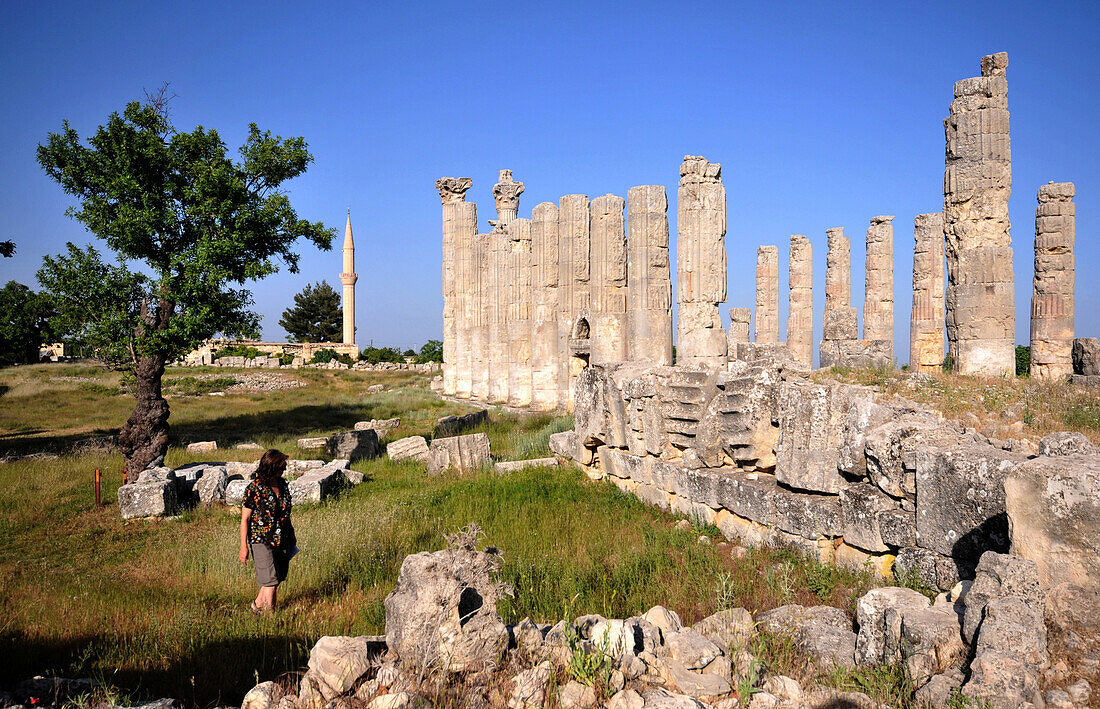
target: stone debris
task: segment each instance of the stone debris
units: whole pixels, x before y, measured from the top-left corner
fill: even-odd
[[[312,437],[310,438],[306,438],[298,439],[296,444],[299,449],[304,450],[313,450],[324,449],[328,447],[329,441],[328,437]]]
[[[201,442],[194,442],[187,445],[187,451],[193,453],[207,453],[216,451],[218,446],[216,441],[203,441]]]
[[[535,467],[558,467],[560,461],[555,457],[545,458],[531,459],[519,461],[504,461],[495,463],[494,467],[494,471],[499,474],[518,472],[525,469]]]
[[[429,447],[429,475],[434,476],[450,470],[465,472],[483,468],[491,462],[489,437],[483,433],[441,438],[433,438]]]
[[[371,429],[375,431],[380,439],[401,425],[401,418],[391,418],[389,419],[364,421],[356,422],[354,426],[354,430],[358,431]]]
[[[1100,375],[1100,339],[1094,338],[1077,338],[1073,340],[1072,351],[1073,374],[1093,378]]]
[[[387,456],[392,460],[396,461],[410,459],[416,460],[422,462],[428,462],[430,457],[428,444],[426,440],[423,436],[411,436],[388,443],[386,447]]]
[[[798,605],[787,605],[756,615],[756,622],[769,631],[789,634],[800,647],[814,660],[825,665],[835,665],[841,667],[855,667],[857,637],[847,616],[842,610],[828,606],[805,607]]]
[[[488,423],[489,419],[487,410],[483,409],[460,416],[451,415],[438,419],[433,430],[433,437],[453,436],[471,428]]]
[[[379,441],[380,434],[372,428],[361,430],[344,431],[335,434],[328,439],[327,448],[328,453],[332,458],[345,459],[351,462],[363,459],[372,459],[382,455],[383,449]]]

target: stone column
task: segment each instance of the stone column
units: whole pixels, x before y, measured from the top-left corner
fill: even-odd
[[[894,322],[893,236],[892,216],[877,216],[872,219],[866,235],[865,298],[863,314],[863,339],[883,341],[884,345],[883,351],[893,358]]]
[[[559,287],[559,243],[558,206],[545,201],[534,208],[531,229],[532,250],[533,308],[531,327],[532,391],[532,406],[538,410],[549,411],[557,408],[559,400],[559,378],[561,354],[559,335],[559,296],[562,291]]]
[[[756,274],[756,323],[755,342],[760,343],[779,343],[779,298],[778,275],[778,247],[771,245],[758,247]]]
[[[1011,165],[1006,71],[1009,59],[1006,52],[983,57],[980,76],[956,82],[949,117],[944,121],[946,142],[944,189],[944,223],[947,270],[946,317],[948,343],[957,373],[1000,376],[1015,374],[1014,335],[1015,320],[1012,254],[1008,205],[1011,188]]]
[[[627,203],[629,236],[627,243],[629,252],[628,285],[629,298],[627,351],[630,360],[658,365],[672,365],[672,329],[669,245],[668,204],[665,188],[658,185],[635,186],[628,191]]]
[[[943,221],[942,213],[931,213],[916,216],[914,224],[915,240],[913,274],[913,295],[910,337],[910,370],[928,373],[940,370],[944,357],[945,344],[944,325],[944,289],[945,285]]]
[[[726,229],[726,195],[721,180],[721,164],[709,162],[701,156],[685,156],[680,169],[681,177],[678,192],[678,276],[677,285],[678,323],[676,344],[678,365],[717,368],[725,366],[727,354],[726,335],[722,326],[718,307],[726,298],[726,257],[724,240]]]
[[[489,300],[489,291],[490,235],[480,234],[473,240],[471,259],[470,308],[468,312],[470,339],[471,398],[478,401],[487,402],[489,398],[489,321],[488,316]]]
[[[488,402],[497,404],[508,403],[509,364],[509,348],[507,318],[508,310],[509,282],[508,263],[511,238],[509,228],[503,227],[498,219],[496,225],[488,235],[488,266],[486,274],[487,310],[488,368]]]
[[[460,269],[455,241],[464,239],[466,232],[465,214],[472,208],[476,214],[476,206],[465,202],[465,193],[472,185],[471,177],[457,178],[443,177],[435,182],[442,204],[442,225],[443,253],[442,264],[443,302],[443,394],[450,396],[456,395],[456,362],[457,326],[460,308],[458,302],[462,296],[456,289],[456,269]],[[476,215],[473,225],[476,233]]]
[[[825,302],[823,340],[854,340],[858,338],[858,321],[855,309],[851,305],[851,263],[849,239],[844,236],[843,228],[826,229],[827,237],[827,249],[825,284]]]
[[[592,319],[591,344],[591,363],[623,361],[627,360],[627,246],[624,217],[625,199],[609,194],[592,200],[590,210]]]
[[[516,218],[509,224],[508,231],[510,238],[507,251],[505,319],[509,353],[508,362],[508,405],[527,408],[532,402],[531,318],[532,276],[531,268],[532,252],[532,223],[530,219]]]
[[[1050,183],[1039,188],[1036,224],[1034,274],[1031,310],[1031,362],[1030,373],[1033,378],[1061,381],[1073,374],[1072,354],[1075,326],[1075,205],[1072,200],[1075,194],[1074,183]]]
[[[494,200],[497,213],[497,225],[505,227],[517,217],[518,211],[519,195],[523,193],[525,188],[524,183],[513,181],[512,170],[499,170],[499,180],[493,189]]]
[[[790,242],[789,282],[789,311],[787,325],[787,345],[793,359],[807,368],[812,368],[813,362],[813,274],[812,245],[805,235],[791,235]]]
[[[728,358],[732,360],[738,357],[738,344],[750,342],[750,332],[751,308],[729,308],[730,324],[727,339]]]
[[[559,234],[559,364],[558,392],[559,402],[565,403],[571,409],[573,394],[572,382],[584,362],[575,357],[570,344],[574,330],[581,318],[590,315],[590,212],[588,196],[575,194],[561,197],[558,216]]]

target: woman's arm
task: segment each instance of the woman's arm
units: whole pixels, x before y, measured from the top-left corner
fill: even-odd
[[[240,531],[240,542],[239,559],[243,564],[247,564],[249,555],[248,534],[249,523],[253,513],[252,509],[246,507],[242,507]]]

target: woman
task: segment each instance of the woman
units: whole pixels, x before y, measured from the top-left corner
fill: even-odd
[[[270,449],[265,452],[258,464],[254,480],[248,485],[244,493],[241,518],[239,560],[247,565],[250,549],[254,561],[259,591],[250,607],[253,613],[275,610],[277,589],[280,583],[286,579],[290,559],[296,548],[294,531],[290,518],[292,503],[288,485],[283,476],[286,466],[287,456],[278,450]]]

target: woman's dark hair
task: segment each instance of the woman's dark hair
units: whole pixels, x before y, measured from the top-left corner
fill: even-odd
[[[269,449],[263,455],[258,464],[256,472],[256,479],[263,483],[268,484],[272,483],[281,478],[286,467],[287,455],[276,449]]]

